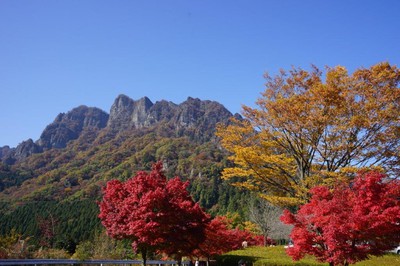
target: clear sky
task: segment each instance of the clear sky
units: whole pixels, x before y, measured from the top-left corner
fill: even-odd
[[[351,71],[359,67],[368,67],[384,60],[400,67],[400,1],[336,0],[293,1],[277,0],[121,0],[0,0],[0,146],[7,145],[14,147],[19,143],[30,138],[36,141],[45,127],[60,113],[81,105],[98,107],[108,112],[115,98],[120,94],[125,94],[135,100],[147,95],[153,102],[164,99],[180,104],[189,96],[221,102],[233,113],[240,112],[242,104],[253,105],[264,89],[263,73],[268,72],[274,75],[280,68],[288,69],[294,66],[309,69],[312,63],[320,67],[342,65]]]

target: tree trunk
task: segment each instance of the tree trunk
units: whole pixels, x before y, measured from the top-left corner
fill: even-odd
[[[181,266],[182,262],[182,256],[178,256],[176,259],[177,261],[177,265],[180,266]]]
[[[145,248],[141,248],[141,253],[143,261],[143,265],[146,266],[147,260],[147,249]]]

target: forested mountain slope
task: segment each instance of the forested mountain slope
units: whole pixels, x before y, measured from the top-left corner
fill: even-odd
[[[90,237],[98,226],[96,200],[100,198],[102,188],[108,180],[115,179],[126,180],[140,170],[149,170],[153,162],[162,160],[166,174],[169,178],[177,176],[190,181],[190,191],[195,200],[213,214],[231,212],[243,212],[245,194],[220,179],[220,173],[227,164],[227,155],[220,147],[214,134],[217,123],[227,124],[233,115],[219,103],[190,98],[178,105],[164,100],[153,103],[146,97],[135,101],[124,95],[120,95],[115,100],[109,114],[97,108],[80,106],[66,113],[59,114],[53,122],[45,128],[38,141],[26,140],[15,148],[5,147],[0,148],[0,213],[0,233],[5,234],[13,228],[26,235],[35,236],[40,239],[39,221],[43,218],[53,217],[57,222],[58,237],[53,241],[57,246],[66,248]]]

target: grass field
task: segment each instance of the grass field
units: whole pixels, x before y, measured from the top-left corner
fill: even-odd
[[[330,264],[326,263],[320,263],[311,257],[307,257],[299,261],[293,261],[285,252],[283,246],[277,246],[275,247],[252,247],[242,250],[233,251],[223,255],[218,260],[218,266],[233,266],[238,265],[238,260],[243,259],[253,263],[253,266],[326,266]],[[388,254],[381,257],[372,257],[368,260],[353,264],[356,266],[400,266],[400,255],[392,254]]]

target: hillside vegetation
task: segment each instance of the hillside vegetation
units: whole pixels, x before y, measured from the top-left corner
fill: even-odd
[[[126,180],[141,170],[150,170],[153,162],[162,161],[165,173],[168,178],[177,176],[190,181],[190,193],[196,202],[213,215],[238,212],[242,217],[246,210],[245,203],[248,193],[231,186],[220,178],[222,170],[229,165],[226,153],[219,146],[214,134],[217,123],[227,124],[233,115],[219,103],[190,98],[179,105],[165,101],[153,103],[146,97],[135,101],[124,95],[119,95],[114,103],[109,115],[100,109],[83,106],[78,107],[66,113],[59,114],[52,123],[45,128],[39,140],[35,141],[29,140],[23,142],[15,148],[0,147],[0,213],[0,234],[4,235],[14,228],[24,236],[31,236],[36,239],[33,243],[38,244],[41,232],[38,220],[53,217],[57,222],[54,228],[55,236],[51,246],[72,250],[78,243],[92,238],[95,232],[99,229],[97,201],[106,182],[112,179]]]

